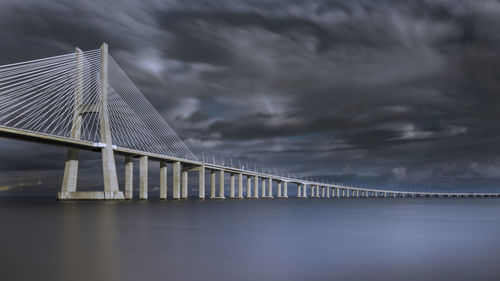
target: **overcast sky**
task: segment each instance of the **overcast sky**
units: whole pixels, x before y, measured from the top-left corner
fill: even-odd
[[[498,121],[500,105],[500,2],[494,0],[446,1],[442,0],[422,1],[357,0],[335,1],[167,1],[79,1],[1,0],[0,5],[0,65],[72,52],[76,46],[86,50],[97,49],[103,41],[110,44],[110,53],[172,127],[195,153],[246,162],[272,169],[276,168],[328,180],[416,188],[480,190],[496,190],[500,177],[500,130]],[[0,194],[55,192],[60,187],[66,153],[64,148],[0,139]],[[93,174],[100,174],[98,153],[86,153],[83,158],[80,180],[82,185],[92,185]]]

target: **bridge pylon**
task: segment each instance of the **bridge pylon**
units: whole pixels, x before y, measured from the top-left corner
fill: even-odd
[[[58,194],[58,200],[84,199],[91,200],[114,199],[124,199],[124,194],[119,189],[110,126],[108,108],[108,45],[104,42],[100,49],[100,91],[98,104],[83,104],[83,58],[83,52],[78,48],[76,48],[76,65],[75,80],[73,124],[70,137],[76,139],[80,139],[82,122],[82,115],[88,113],[97,113],[99,117],[100,135],[102,146],[101,150],[104,185],[104,191],[87,191],[85,192],[77,191],[77,180],[79,159],[79,150],[75,148],[68,148],[62,185],[61,190]]]

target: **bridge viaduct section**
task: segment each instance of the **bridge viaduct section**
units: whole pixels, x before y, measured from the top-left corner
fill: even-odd
[[[84,52],[77,48],[75,54],[39,60],[26,66],[21,63],[0,67],[0,136],[67,147],[67,152],[63,180],[58,200],[109,200],[132,199],[134,194],[134,159],[139,158],[139,199],[148,199],[148,161],[159,162],[160,174],[160,199],[188,199],[188,173],[196,173],[198,177],[198,199],[256,199],[289,198],[288,189],[291,184],[297,186],[297,198],[346,198],[375,197],[379,198],[394,197],[488,197],[500,195],[491,193],[455,193],[398,191],[328,184],[249,170],[242,167],[232,167],[199,161],[153,108],[113,60],[113,66],[120,83],[112,85],[109,80],[109,66],[108,45],[104,43],[99,50]],[[79,150],[88,150],[102,153],[103,191],[77,191],[79,156]],[[119,190],[115,159],[117,155],[125,158],[125,183],[123,192]],[[54,85],[46,85],[48,80],[65,78]],[[170,165],[173,178],[169,182],[167,170]],[[67,91],[56,92],[61,88],[69,88],[63,82],[72,84]],[[207,181],[210,186],[210,194],[204,194]],[[88,125],[89,120],[94,120],[98,129]],[[226,194],[226,174],[229,181],[229,194]],[[172,198],[167,198],[169,185],[172,189]],[[23,84],[17,80],[28,78],[30,82]],[[47,101],[51,94],[57,102]],[[51,71],[56,73],[56,78],[50,78]],[[34,120],[26,118],[38,115]],[[207,171],[210,179],[204,179]],[[34,104],[36,98],[40,104]],[[46,89],[39,94],[40,89]],[[125,93],[120,97],[120,91]]]

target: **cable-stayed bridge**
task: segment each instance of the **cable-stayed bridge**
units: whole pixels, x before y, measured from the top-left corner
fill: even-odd
[[[148,161],[158,161],[160,166],[160,199],[167,199],[168,180],[167,169],[172,166],[172,199],[188,199],[188,172],[198,173],[198,198],[205,199],[205,170],[210,171],[210,199],[225,199],[225,174],[229,174],[230,198],[288,198],[288,184],[296,185],[298,198],[315,197],[339,198],[356,197],[480,197],[500,195],[495,193],[465,193],[401,191],[323,183],[305,179],[254,171],[243,166],[235,167],[206,162],[197,158],[149,102],[109,54],[107,43],[99,49],[84,52],[77,48],[75,53],[0,66],[0,134],[5,137],[58,145],[67,148],[64,176],[58,199],[133,199],[133,159],[139,157],[140,173],[139,199],[148,199]],[[77,180],[80,149],[100,152],[102,156],[103,191],[77,191]],[[125,184],[123,191],[119,189],[114,155],[125,156]],[[272,191],[275,185],[278,192]]]

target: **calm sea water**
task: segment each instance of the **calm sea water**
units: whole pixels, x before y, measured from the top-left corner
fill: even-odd
[[[0,280],[256,280],[500,280],[500,199],[311,199],[219,201],[160,201],[156,200],[113,202],[58,202],[51,198],[0,198]]]

